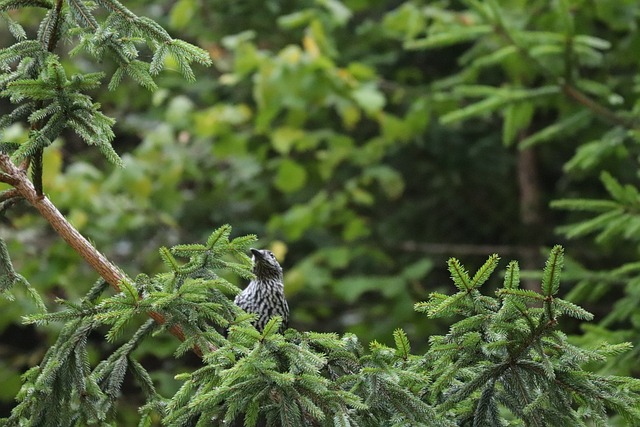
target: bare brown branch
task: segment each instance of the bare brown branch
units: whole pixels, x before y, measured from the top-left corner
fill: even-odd
[[[4,201],[10,199],[18,197],[20,197],[20,194],[17,189],[14,188],[3,191],[0,195],[0,201]]]
[[[16,181],[13,177],[8,174],[0,172],[0,182],[3,182],[11,185],[15,185]]]
[[[120,292],[120,283],[128,277],[112,263],[100,252],[70,223],[66,219],[55,206],[46,196],[37,194],[36,190],[24,171],[13,163],[8,155],[0,153],[0,168],[3,172],[4,181],[13,185],[18,194],[29,202],[63,239],[108,283],[116,290]],[[180,325],[174,325],[168,329],[172,334],[182,341],[186,340]],[[165,317],[157,312],[149,312],[148,315],[160,324],[166,323]],[[202,352],[198,347],[194,347],[194,352],[202,357]]]

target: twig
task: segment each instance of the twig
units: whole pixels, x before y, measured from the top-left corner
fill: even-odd
[[[15,185],[17,181],[11,176],[5,173],[1,172],[0,173],[0,182],[3,182],[11,185]]]
[[[16,204],[20,199],[21,201],[21,196],[19,192],[15,188],[11,188],[0,193],[0,215],[4,215],[4,211],[8,210],[12,206]]]
[[[445,243],[426,243],[411,241],[405,241],[400,245],[400,249],[407,252],[420,252],[428,254],[445,255],[457,254],[460,255],[477,255],[486,256],[494,253],[505,256],[508,255],[514,255],[535,254],[539,251],[539,247],[535,246],[511,245],[483,245],[467,244]]]
[[[50,200],[46,196],[37,194],[36,190],[24,171],[17,167],[6,154],[0,154],[0,169],[5,172],[1,176],[10,178],[3,180],[12,184],[19,194],[38,210],[40,214],[65,241],[72,248],[111,286],[117,291],[120,291],[120,283],[127,279],[126,275],[112,263],[100,252],[71,224],[65,218]],[[168,329],[172,334],[182,341],[186,340],[184,333],[179,325],[173,325]],[[146,313],[159,324],[165,324],[167,319],[160,313],[151,311]],[[202,350],[195,345],[193,349],[198,356],[202,356]]]
[[[0,201],[3,201],[18,197],[20,196],[20,194],[17,189],[13,188],[4,191],[0,193]]]
[[[638,124],[633,120],[622,117],[586,95],[575,87],[565,83],[562,87],[562,91],[571,99],[586,107],[596,114],[605,118],[614,124],[622,126],[628,129],[638,129]]]

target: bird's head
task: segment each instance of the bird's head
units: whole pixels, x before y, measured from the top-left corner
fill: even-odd
[[[278,279],[282,280],[282,269],[275,256],[270,250],[262,250],[251,248],[250,250],[253,255],[252,259],[254,263],[253,272],[258,279]]]

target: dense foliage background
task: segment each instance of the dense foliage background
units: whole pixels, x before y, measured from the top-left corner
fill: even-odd
[[[434,291],[451,291],[445,262],[451,255],[462,259],[473,271],[494,251],[508,259],[520,259],[522,268],[540,269],[552,244],[563,243],[567,256],[568,298],[596,314],[590,326],[574,324],[575,341],[591,347],[602,341],[632,341],[636,347],[594,370],[638,376],[640,336],[640,265],[637,261],[640,237],[638,181],[639,37],[640,6],[636,1],[588,2],[579,0],[395,2],[356,0],[281,1],[277,0],[239,2],[182,0],[126,3],[138,14],[158,21],[173,35],[207,49],[215,66],[194,68],[196,83],[184,81],[174,63],[157,78],[154,92],[126,78],[111,92],[100,86],[93,95],[106,115],[116,118],[114,148],[123,158],[124,168],[113,167],[70,132],[44,152],[44,191],[74,224],[129,275],[163,271],[157,247],[206,240],[213,229],[230,222],[238,235],[253,233],[282,260],[293,326],[301,330],[355,332],[363,341],[393,342],[392,331],[402,326],[418,349],[427,347],[427,336],[446,330],[447,323],[428,322],[411,308]],[[2,233],[18,271],[53,301],[58,295],[74,299],[86,293],[96,276],[29,208],[21,207],[3,218]],[[20,316],[36,311],[25,297],[14,301],[0,300],[0,388],[3,413],[11,409],[24,369],[38,362],[58,331],[21,325]],[[153,378],[170,393],[179,386],[167,364],[193,362],[166,358],[178,344],[168,335],[164,345],[138,349],[155,369]],[[69,57],[63,42],[58,52],[67,70],[113,72],[117,65],[107,58],[98,66],[80,56]],[[11,15],[34,33],[43,11],[34,9]],[[3,141],[25,141],[29,129],[17,124],[4,129]],[[5,25],[0,34],[3,48],[14,41]],[[4,98],[0,104],[3,116],[10,112],[11,104]],[[535,275],[525,276],[533,289],[538,283]]]

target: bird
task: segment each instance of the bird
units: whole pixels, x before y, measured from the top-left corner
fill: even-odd
[[[283,319],[278,332],[282,333],[287,328],[289,319],[289,307],[284,292],[283,271],[274,254],[270,251],[251,248],[254,278],[245,289],[236,296],[234,303],[242,309],[257,316],[253,324],[259,331],[263,330],[269,320],[274,316],[279,316]]]

